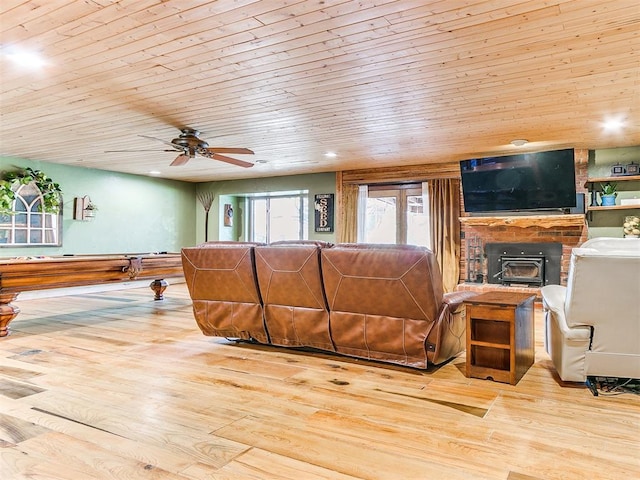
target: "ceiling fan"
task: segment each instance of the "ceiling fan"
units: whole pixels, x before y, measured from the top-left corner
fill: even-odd
[[[198,138],[200,131],[190,128],[182,128],[180,135],[169,142],[158,138],[144,135],[139,135],[142,137],[162,142],[172,147],[174,150],[164,150],[168,152],[175,151],[180,153],[170,165],[173,166],[180,166],[185,164],[197,155],[231,164],[245,168],[253,167],[253,163],[248,162],[223,155],[224,154],[255,154],[251,149],[243,148],[209,147],[208,143]]]

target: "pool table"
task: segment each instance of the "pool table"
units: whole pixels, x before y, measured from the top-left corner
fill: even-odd
[[[7,336],[9,332],[8,325],[21,310],[12,303],[20,292],[47,289],[103,284],[119,283],[129,281],[151,279],[150,288],[155,292],[155,300],[162,300],[167,284],[164,278],[184,276],[180,253],[159,253],[157,254],[115,254],[93,255],[70,255],[46,257],[32,257],[0,258],[0,337]]]

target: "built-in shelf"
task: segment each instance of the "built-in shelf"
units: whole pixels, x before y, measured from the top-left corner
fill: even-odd
[[[564,214],[562,215],[534,215],[512,216],[478,216],[460,217],[459,219],[462,224],[472,226],[486,226],[490,227],[503,226],[507,226],[524,228],[534,226],[545,228],[561,227],[580,226],[584,226],[585,222],[585,214]]]
[[[605,183],[610,182],[614,183],[624,181],[640,181],[640,175],[625,175],[627,176],[603,177],[588,178],[583,187],[587,188],[594,183]]]
[[[589,206],[588,209],[590,211],[600,211],[619,210],[640,209],[640,204],[631,204],[627,205],[623,205],[601,206]]]
[[[625,176],[620,176],[598,177],[588,178],[585,183],[585,187],[588,188],[591,193],[592,199],[595,198],[596,192],[599,190],[596,184],[609,183],[613,183],[634,181],[639,182],[640,180],[640,175],[627,175]],[[605,212],[607,211],[640,209],[640,204],[632,204],[628,205],[617,205],[605,206],[591,205],[587,206],[587,212],[589,221],[592,221],[592,212],[597,211]]]

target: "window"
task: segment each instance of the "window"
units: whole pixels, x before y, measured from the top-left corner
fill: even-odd
[[[43,200],[42,194],[33,182],[24,185],[20,185],[15,192],[15,199],[12,214],[0,215],[0,246],[25,246],[60,245],[60,214],[45,213],[41,211]]]
[[[405,244],[410,244],[430,247],[430,232],[428,212],[426,205],[426,185],[415,184],[395,185],[369,186],[366,207],[365,242],[370,243]]]
[[[308,193],[300,193],[300,194],[272,196],[248,197],[250,217],[249,236],[250,241],[267,243],[284,240],[301,240],[308,239]]]

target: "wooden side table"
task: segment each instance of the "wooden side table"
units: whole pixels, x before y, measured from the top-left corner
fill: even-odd
[[[494,291],[481,294],[465,301],[466,313],[466,376],[485,379],[490,378],[495,381],[516,384],[534,362],[535,355],[534,334],[534,305],[535,295],[520,293]]]

